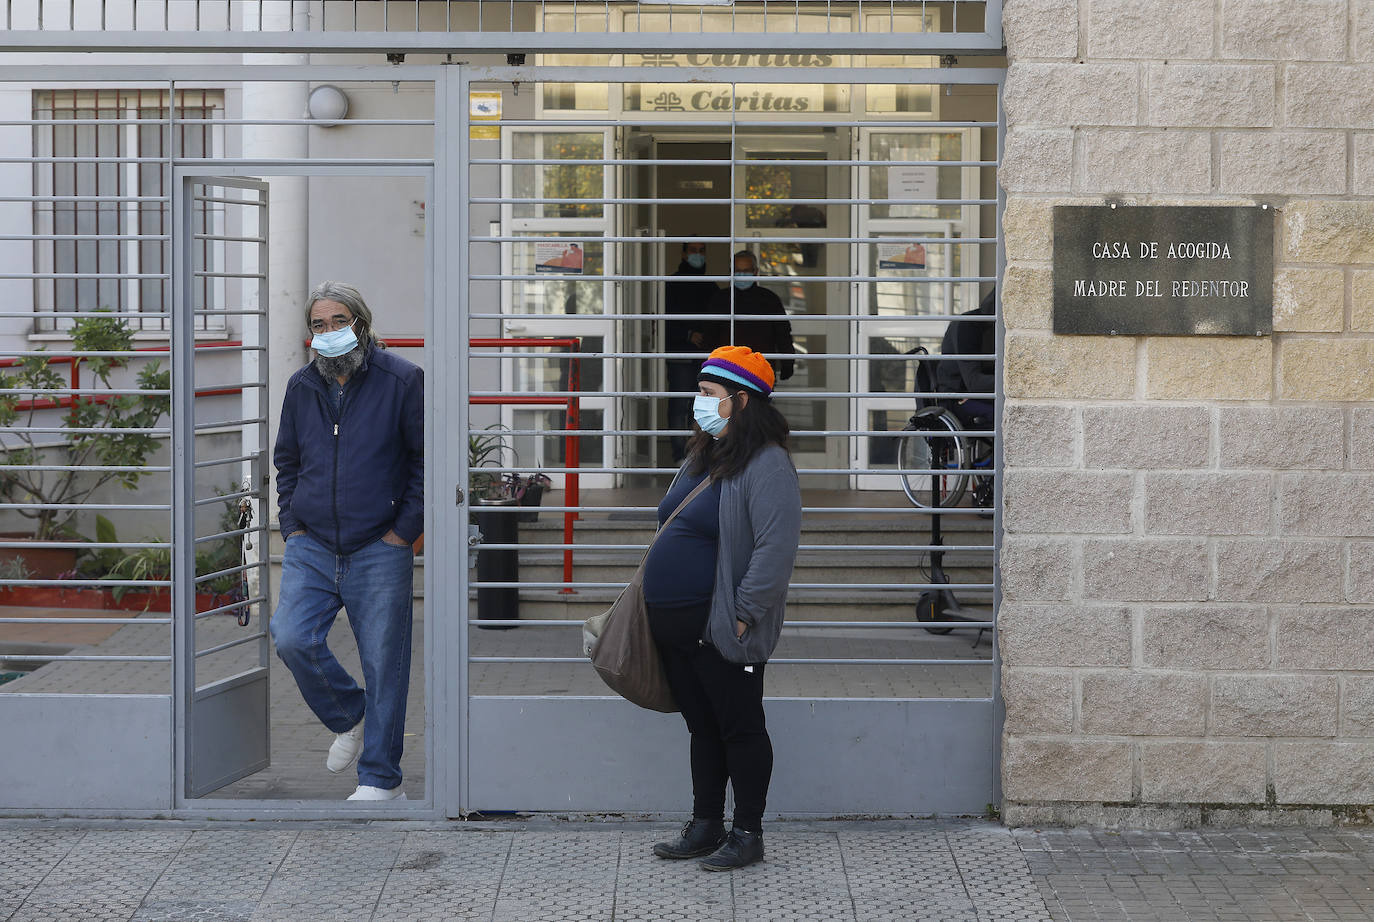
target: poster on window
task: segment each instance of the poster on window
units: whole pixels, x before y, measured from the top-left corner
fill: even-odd
[[[924,245],[917,243],[909,244],[878,244],[878,265],[880,269],[897,270],[907,270],[924,269],[926,265],[926,251]]]
[[[580,243],[550,243],[535,243],[535,252],[536,274],[579,275],[583,273],[584,253]]]
[[[923,165],[900,165],[888,167],[889,198],[895,201],[911,202],[916,201],[930,201],[938,198],[938,167]]]

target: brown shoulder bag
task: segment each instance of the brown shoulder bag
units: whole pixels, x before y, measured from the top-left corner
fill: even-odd
[[[677,711],[650,629],[642,587],[642,580],[649,550],[675,517],[712,482],[709,475],[683,500],[655,534],[630,582],[607,611],[587,619],[583,627],[583,648],[597,672],[609,687],[627,700],[644,708],[667,713]]]

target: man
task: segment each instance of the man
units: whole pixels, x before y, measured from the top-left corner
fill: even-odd
[[[707,313],[712,297],[721,289],[713,283],[692,279],[706,274],[706,244],[687,240],[683,244],[680,264],[672,276],[684,280],[665,282],[665,313],[670,316],[684,314],[699,315]],[[667,390],[684,395],[668,399],[668,424],[671,429],[688,431],[691,427],[691,411],[696,389],[696,376],[701,364],[700,358],[666,360]],[[705,347],[705,337],[712,324],[704,319],[667,320],[665,327],[665,350],[669,352],[698,352],[704,355],[711,351]],[[670,439],[674,464],[681,462],[685,454],[686,436],[674,435]]]
[[[989,356],[989,358],[970,358],[935,361],[936,386],[938,391],[951,394],[992,393],[995,388],[995,363],[991,357],[995,350],[996,332],[995,322],[954,320],[949,323],[943,336],[940,350],[942,355]],[[965,426],[973,426],[976,419],[988,420],[994,413],[994,404],[987,398],[953,397],[951,409]],[[993,316],[996,309],[996,288],[986,294],[979,306],[960,316]]]
[[[411,659],[413,545],[423,532],[423,374],[419,367],[386,351],[373,332],[372,314],[356,288],[339,282],[322,282],[309,295],[306,319],[315,358],[291,377],[286,390],[275,451],[280,527],[285,540],[279,600],[270,625],[278,654],[291,671],[308,706],[336,736],[325,759],[328,769],[338,774],[357,764],[358,787],[348,800],[405,800],[400,769]],[[361,660],[364,686],[360,687],[326,645],[326,637],[341,607],[346,608]]]
[[[722,289],[713,296],[709,308],[711,313],[742,315],[775,315],[783,319],[771,320],[759,318],[735,320],[732,334],[729,321],[717,321],[708,340],[708,350],[725,345],[741,345],[770,356],[777,380],[787,380],[793,375],[795,363],[793,359],[780,359],[775,356],[795,354],[790,323],[780,299],[774,292],[757,285],[758,267],[756,256],[747,248],[734,253],[732,284],[734,290]]]

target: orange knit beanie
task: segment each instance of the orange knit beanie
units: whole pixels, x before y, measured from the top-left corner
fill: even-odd
[[[745,346],[726,346],[716,348],[704,362],[697,379],[715,380],[727,386],[734,384],[742,385],[766,396],[770,395],[773,389],[775,378],[772,366],[762,355]]]

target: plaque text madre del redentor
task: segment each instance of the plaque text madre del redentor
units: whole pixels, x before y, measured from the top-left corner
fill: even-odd
[[[1055,333],[1111,335],[1264,335],[1272,332],[1274,210],[1263,206],[1129,206],[1096,205],[1053,207],[1053,328]]]

